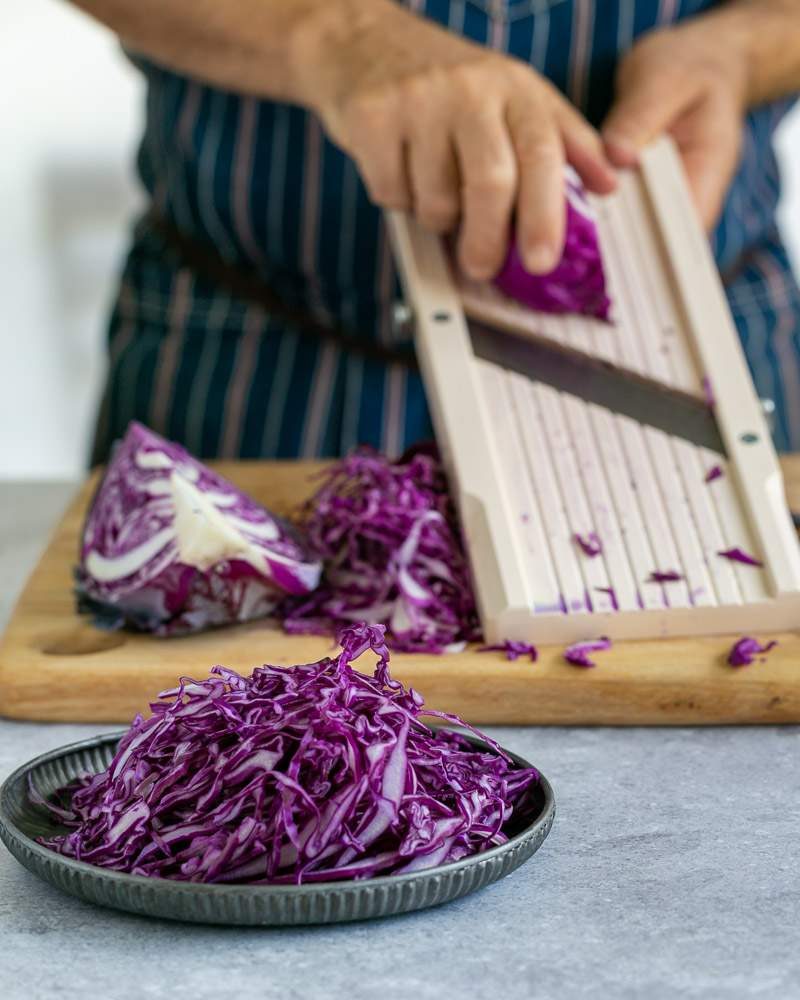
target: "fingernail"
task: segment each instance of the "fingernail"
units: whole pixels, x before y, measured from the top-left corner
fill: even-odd
[[[556,255],[553,249],[550,245],[543,243],[535,243],[525,248],[523,252],[523,262],[526,270],[534,274],[544,274],[553,270],[558,262]]]

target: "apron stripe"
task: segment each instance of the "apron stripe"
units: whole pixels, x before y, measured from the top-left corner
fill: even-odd
[[[232,304],[228,296],[220,296],[214,302],[206,323],[195,373],[192,382],[186,414],[186,425],[185,440],[190,451],[201,456],[205,455],[204,444],[206,437],[206,422],[213,378],[226,334],[226,327]]]
[[[183,157],[194,155],[194,133],[198,125],[203,90],[197,82],[186,81],[185,88],[175,131],[178,149],[185,151]],[[175,215],[180,227],[190,232],[194,229],[194,218],[187,189],[183,158],[176,155],[177,150],[167,148],[167,174],[175,208]]]
[[[165,433],[170,423],[169,416],[174,396],[173,384],[183,350],[186,326],[189,316],[193,279],[192,273],[187,270],[181,270],[176,273],[169,313],[167,317],[167,331],[158,354],[158,363],[153,386],[149,422],[151,427],[161,433]]]
[[[585,106],[589,64],[591,57],[591,41],[594,19],[594,8],[592,0],[574,0],[573,9],[573,26],[570,50],[570,63],[568,77],[568,96],[577,107]]]
[[[237,238],[250,260],[262,269],[266,271],[266,263],[262,247],[259,245],[254,232],[251,200],[250,196],[253,180],[254,137],[258,126],[258,102],[252,97],[242,99],[237,126],[237,134],[234,153],[234,162],[230,187],[231,213]]]
[[[351,356],[346,359],[345,385],[340,446],[340,454],[346,454],[362,443],[359,437],[359,425],[363,380],[363,362],[361,358]]]
[[[304,179],[301,212],[301,266],[307,280],[311,283],[313,296],[319,295],[317,261],[322,137],[320,124],[314,116],[308,115],[306,122],[305,136]]]
[[[320,455],[324,431],[330,416],[330,404],[340,352],[339,348],[327,342],[317,352],[315,368],[299,453],[304,458],[314,458]]]
[[[222,143],[227,96],[220,92],[212,94],[207,124],[200,147],[198,175],[199,181],[198,199],[203,221],[207,230],[211,235],[218,253],[227,261],[237,260],[238,255],[217,208],[217,193],[218,187],[216,180],[220,164],[220,151]],[[218,185],[223,191],[230,185]]]
[[[292,375],[298,346],[298,335],[288,330],[282,336],[271,384],[269,388],[269,402],[267,410],[261,447],[261,454],[266,458],[278,457],[284,418],[286,412]]]
[[[256,365],[263,326],[263,313],[254,307],[249,307],[244,322],[244,332],[238,343],[233,371],[225,403],[220,453],[221,457],[234,458],[241,450],[247,401],[257,369]]]
[[[783,391],[783,407],[789,438],[788,445],[791,450],[796,450],[800,444],[800,372],[798,368],[798,345],[797,338],[798,316],[796,310],[779,305],[786,298],[784,286],[785,267],[781,265],[767,249],[759,258],[760,269],[765,279],[767,289],[772,296],[776,318],[776,326],[772,334],[772,344],[778,362],[776,369]]]
[[[390,364],[386,370],[385,377],[386,387],[385,394],[383,431],[381,441],[381,450],[391,458],[397,458],[403,450],[404,444],[404,418],[406,387],[406,370],[395,364]]]

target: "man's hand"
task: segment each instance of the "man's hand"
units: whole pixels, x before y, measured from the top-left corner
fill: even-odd
[[[616,167],[634,166],[640,149],[662,132],[671,133],[681,154],[696,206],[705,225],[710,229],[716,222],[738,161],[742,132],[742,123],[748,100],[748,52],[737,21],[730,26],[724,17],[710,15],[644,36],[621,61],[617,76],[615,102],[601,130],[609,157]]]
[[[563,245],[565,214],[562,165],[569,160],[590,190],[607,194],[616,182],[597,134],[551,84],[523,63],[468,42],[384,0],[358,1],[358,13],[346,18],[342,3],[330,3],[330,14],[297,52],[298,65],[307,66],[306,101],[320,116],[331,138],[356,161],[373,201],[385,208],[411,210],[425,227],[441,233],[459,226],[458,257],[464,272],[478,280],[493,277],[504,260],[512,218],[525,266],[532,272],[548,272],[558,263]]]

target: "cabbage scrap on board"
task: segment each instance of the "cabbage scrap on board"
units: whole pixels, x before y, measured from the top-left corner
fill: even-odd
[[[437,653],[460,650],[467,642],[481,638],[469,568],[454,507],[437,453],[429,447],[419,446],[396,462],[365,448],[336,463],[322,473],[322,483],[300,513],[298,524],[313,554],[325,563],[320,587],[306,598],[288,599],[279,612],[285,630],[293,634],[333,634],[355,620],[386,624],[388,645],[400,651]]]
[[[318,585],[322,565],[310,556],[292,529],[222,477],[205,466],[180,446],[133,422],[117,446],[90,507],[84,528],[76,579],[79,610],[92,614],[105,627],[129,626],[165,637],[235,622],[243,622],[269,615],[286,594],[306,594]]]
[[[566,169],[565,176],[566,226],[564,247],[561,259],[553,270],[545,274],[531,274],[525,268],[513,235],[505,263],[494,280],[495,285],[508,296],[537,311],[555,314],[574,313],[609,321],[610,305],[595,218],[578,177],[571,169]]]
[[[480,749],[456,732],[430,729],[421,719],[428,715],[463,727],[459,718],[423,709],[422,697],[390,677],[383,627],[358,624],[342,633],[340,656],[294,667],[259,666],[249,678],[218,666],[204,682],[183,678],[179,687],[160,696],[149,719],[137,716],[105,772],[79,780],[47,802],[31,787],[32,801],[51,810],[69,832],[41,842],[60,854],[96,865],[138,875],[204,883],[293,884],[408,873],[463,858],[503,843],[536,815],[537,770],[517,767],[493,741],[473,730],[487,745]],[[369,650],[378,658],[372,677],[354,670],[351,662]]]

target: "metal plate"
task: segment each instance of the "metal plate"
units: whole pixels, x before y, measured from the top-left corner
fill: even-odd
[[[35,838],[63,832],[49,814],[29,801],[28,780],[45,798],[80,775],[99,773],[109,765],[122,732],[75,743],[46,753],[17,769],[0,787],[0,837],[17,860],[37,876],[71,895],[100,905],[156,917],[192,922],[228,925],[300,925],[333,923],[389,916],[434,906],[466,895],[511,873],[537,851],[551,830],[555,812],[553,790],[544,776],[535,792],[536,818],[504,845],[457,862],[406,875],[298,886],[207,885],[130,875],[68,859],[38,844]],[[531,766],[523,758],[508,753],[519,767]],[[479,740],[470,740],[478,747],[486,748]]]

